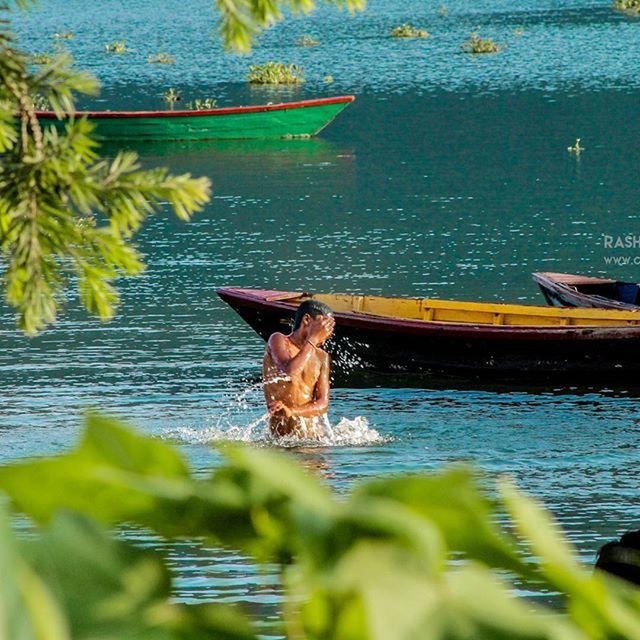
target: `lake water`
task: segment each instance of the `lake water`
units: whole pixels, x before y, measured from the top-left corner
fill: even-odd
[[[149,266],[143,277],[121,283],[124,301],[117,319],[106,326],[87,318],[72,300],[57,326],[29,341],[13,329],[12,313],[3,306],[0,339],[2,461],[62,451],[75,441],[83,409],[89,405],[129,418],[146,431],[179,442],[196,470],[204,472],[219,462],[211,443],[228,432],[241,439],[264,412],[257,380],[264,344],[215,294],[217,286],[238,286],[542,303],[529,274],[540,269],[638,278],[640,249],[606,250],[602,235],[640,234],[638,214],[640,22],[612,11],[608,0],[447,1],[448,16],[437,13],[442,1],[373,0],[367,12],[354,18],[324,8],[311,17],[294,19],[266,33],[250,57],[225,53],[215,35],[211,4],[203,0],[183,0],[179,9],[158,0],[104,0],[88,11],[83,0],[43,0],[41,8],[15,20],[23,46],[34,53],[51,49],[53,33],[71,29],[76,37],[65,43],[80,64],[101,78],[101,96],[83,103],[101,108],[162,108],[162,92],[174,86],[185,99],[214,96],[222,106],[351,93],[358,99],[315,141],[178,143],[140,148],[145,163],[212,177],[215,197],[190,225],[179,222],[166,212],[151,220],[139,238]],[[398,472],[430,470],[455,461],[471,461],[492,474],[509,473],[554,512],[587,563],[602,542],[637,524],[638,402],[636,391],[573,388],[569,379],[564,389],[540,391],[532,389],[335,389],[332,401],[331,420],[365,418],[342,445],[297,451],[296,455],[342,491],[358,479]],[[215,598],[244,603],[262,621],[276,620],[280,596],[275,579],[231,552],[212,552],[193,544],[169,545],[145,538],[143,542],[165,548],[176,570],[179,598],[189,601]],[[301,89],[252,89],[243,81],[249,64],[275,59],[302,65],[308,81]],[[473,30],[508,46],[497,55],[472,57],[459,48]],[[387,33],[403,21],[429,29],[427,40],[395,41]],[[104,44],[125,38],[132,52],[122,56],[105,54]],[[174,65],[150,65],[146,58],[163,50],[175,56]],[[307,32],[322,43],[303,49],[294,43]],[[579,136],[585,149],[578,159],[566,151]],[[609,264],[614,257],[629,264]]]

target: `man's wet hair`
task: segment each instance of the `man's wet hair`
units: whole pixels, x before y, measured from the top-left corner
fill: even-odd
[[[640,586],[640,530],[626,532],[618,541],[612,541],[602,546],[599,551],[595,567],[600,570],[616,576],[636,585]]]
[[[333,311],[328,305],[317,300],[311,299],[303,302],[299,305],[294,318],[293,330],[295,331],[301,326],[303,317],[307,314],[314,318],[321,315],[328,316],[333,316]]]

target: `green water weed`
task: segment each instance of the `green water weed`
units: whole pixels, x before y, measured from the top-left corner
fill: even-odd
[[[299,84],[304,82],[303,70],[298,65],[272,62],[268,62],[261,65],[250,65],[248,75],[248,81],[253,84],[265,84],[286,85]]]

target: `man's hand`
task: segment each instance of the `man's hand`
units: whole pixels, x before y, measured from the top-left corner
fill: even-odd
[[[314,318],[309,325],[309,339],[314,345],[319,346],[326,342],[332,335],[335,327],[335,319],[331,316],[319,316]]]
[[[268,404],[268,410],[271,415],[275,415],[279,413],[283,414],[287,417],[291,417],[293,414],[290,408],[281,401],[273,401]]]

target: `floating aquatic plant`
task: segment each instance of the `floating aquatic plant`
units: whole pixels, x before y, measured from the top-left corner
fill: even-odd
[[[614,8],[618,10],[638,14],[640,14],[640,0],[614,0]]]
[[[267,62],[266,64],[260,65],[252,65],[249,67],[248,78],[249,82],[255,84],[284,84],[286,85],[304,83],[303,71],[298,65],[272,62]]]
[[[74,33],[70,31],[66,31],[68,32],[58,32],[53,34],[52,38],[57,39],[63,39],[67,40],[69,39],[73,39],[74,35]]]
[[[329,75],[328,75],[323,78],[325,83],[329,84],[334,82],[334,80],[333,76]]]
[[[429,33],[426,30],[417,28],[407,23],[406,23],[394,28],[391,32],[391,37],[402,38],[425,38],[429,37]]]
[[[305,47],[312,47],[321,44],[311,36],[305,33],[297,42],[298,46]]]
[[[171,110],[173,108],[175,103],[182,99],[180,93],[173,88],[170,88],[162,94],[165,101],[169,104]]]
[[[105,45],[105,50],[110,53],[122,54],[128,51],[125,40],[120,41],[115,41],[111,43]]]
[[[148,57],[148,64],[171,64],[175,63],[175,58],[169,54],[164,52],[160,52],[158,54]]]
[[[472,33],[470,39],[461,46],[462,50],[468,53],[475,54],[483,54],[496,53],[500,51],[502,47],[495,42],[494,40],[481,38],[477,33]]]
[[[215,108],[217,103],[216,99],[208,98],[202,99],[195,99],[194,101],[187,103],[186,108],[192,110],[210,110]]]
[[[575,144],[567,147],[568,152],[574,155],[578,156],[582,153],[581,152],[585,150],[585,148],[581,146],[581,138],[577,138]]]

